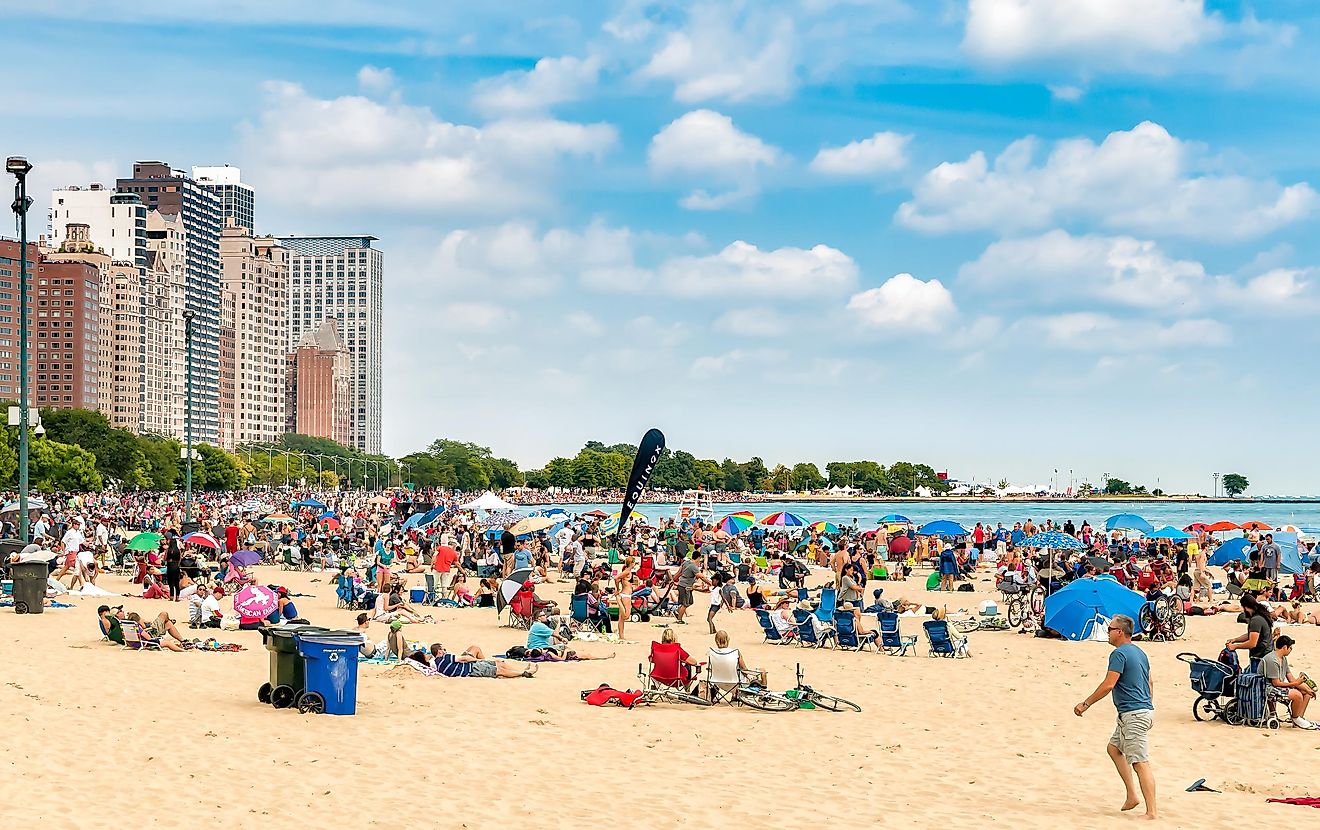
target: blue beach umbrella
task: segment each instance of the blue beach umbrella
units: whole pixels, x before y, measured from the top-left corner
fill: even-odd
[[[417,526],[425,514],[423,513],[415,513],[408,517],[401,526],[401,530],[405,531],[410,530]]]
[[[834,545],[828,538],[822,537],[817,540],[817,545],[824,548],[825,550],[832,551],[834,550]],[[808,546],[810,542],[810,538],[805,538],[796,545],[795,550],[800,550]]]
[[[424,527],[432,523],[446,512],[446,507],[442,505],[424,513],[418,521],[415,527]]]
[[[1110,576],[1076,579],[1046,599],[1043,624],[1069,640],[1081,640],[1089,638],[1102,619],[1111,619],[1118,614],[1130,616],[1139,631],[1139,613],[1145,601],[1144,595],[1123,586]]]
[[[1048,531],[1035,534],[1025,538],[1017,545],[1021,547],[1077,550],[1084,549],[1085,545],[1081,541],[1070,535],[1059,531]]]
[[[326,508],[326,503],[314,498],[310,498],[295,503],[294,507],[322,508]]]
[[[918,535],[927,536],[941,536],[956,537],[969,535],[969,531],[957,522],[945,520],[929,522],[918,530]]]
[[[1224,566],[1229,562],[1235,560],[1242,562],[1248,561],[1250,553],[1254,548],[1253,542],[1244,537],[1238,537],[1227,541],[1216,549],[1207,560],[1208,564],[1216,566]]]
[[[1132,530],[1144,534],[1151,534],[1155,528],[1145,519],[1134,514],[1118,514],[1108,518],[1105,525],[1106,531],[1119,530]]]
[[[889,514],[878,520],[877,524],[898,523],[911,523],[911,520],[907,517],[900,514]]]
[[[1180,540],[1187,540],[1193,538],[1192,535],[1177,529],[1172,526],[1166,526],[1153,532],[1147,534],[1149,538],[1159,539]]]

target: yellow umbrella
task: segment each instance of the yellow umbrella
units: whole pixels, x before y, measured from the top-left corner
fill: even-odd
[[[523,519],[513,525],[510,531],[516,536],[532,533],[549,528],[558,523],[554,519],[537,516]]]

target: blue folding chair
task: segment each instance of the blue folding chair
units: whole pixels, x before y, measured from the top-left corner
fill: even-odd
[[[577,627],[582,628],[598,633],[600,629],[597,623],[590,618],[587,594],[583,593],[573,595],[570,602],[571,618]]]
[[[908,651],[916,645],[917,640],[915,636],[906,637],[901,634],[899,618],[896,612],[889,611],[877,613],[880,630],[880,647],[883,652],[892,656],[906,656]]]
[[[820,601],[815,611],[816,617],[823,623],[832,624],[834,620],[837,602],[837,592],[835,588],[831,587],[825,587],[821,589],[821,596]]]
[[[856,650],[863,650],[867,647],[875,644],[877,635],[873,632],[863,635],[859,635],[856,626],[856,619],[852,611],[836,611],[833,617],[834,633],[834,642],[836,646]]]
[[[794,617],[797,623],[797,638],[800,645],[820,648],[832,641],[834,634],[833,626],[823,626],[813,612],[799,609],[794,611]]]
[[[953,658],[968,656],[963,648],[954,645],[947,620],[930,620],[923,623],[923,628],[929,642],[929,650],[930,656]]]
[[[766,609],[759,609],[754,609],[758,621],[762,628],[764,636],[766,642],[781,644],[789,642],[791,638],[786,637],[781,634],[770,617],[770,612]]]

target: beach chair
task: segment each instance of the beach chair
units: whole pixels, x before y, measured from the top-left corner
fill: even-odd
[[[292,554],[292,549],[289,547],[283,547],[282,551],[281,570],[300,570],[299,565],[295,563]]]
[[[770,568],[767,557],[763,556],[756,556],[754,560],[758,568],[763,572],[768,572]]]
[[[597,623],[590,618],[587,593],[573,595],[570,602],[571,616],[575,629],[599,633],[600,629]]]
[[[534,609],[534,593],[519,591],[508,604],[509,616],[508,627],[524,630],[529,630],[533,621],[532,617]]]
[[[815,614],[822,623],[833,624],[835,616],[837,601],[837,592],[835,588],[831,587],[825,587],[821,589],[821,596],[819,604],[815,610]]]
[[[762,608],[754,609],[758,621],[763,631],[765,642],[776,644],[784,644],[791,641],[792,637],[787,637],[781,634],[771,618],[769,610]]]
[[[139,636],[137,625],[131,623],[127,625],[121,625],[121,629],[124,637],[124,647],[130,650],[135,650],[144,651],[161,649],[160,643],[156,640],[146,639]]]
[[[877,613],[880,630],[880,647],[883,652],[892,656],[906,656],[908,651],[916,645],[917,637],[913,636],[906,637],[901,634],[900,621],[897,613],[891,611]]]
[[[835,632],[832,625],[823,625],[813,612],[798,609],[794,611],[794,617],[797,623],[797,639],[800,645],[818,648],[822,647],[833,640]]]
[[[955,658],[968,656],[964,647],[955,645],[951,637],[948,620],[928,620],[922,624],[929,643],[929,652],[932,657],[942,657]]]
[[[856,628],[856,620],[852,611],[836,611],[833,616],[834,633],[834,646],[861,651],[875,644],[877,635],[873,632],[865,635],[859,635]]]
[[[351,577],[342,574],[337,578],[336,595],[336,608],[354,610],[359,606],[355,595],[353,581]]]

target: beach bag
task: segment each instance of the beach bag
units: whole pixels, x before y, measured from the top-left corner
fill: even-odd
[[[643,692],[631,690],[623,691],[611,688],[607,684],[603,684],[594,690],[586,690],[581,692],[581,699],[590,705],[597,706],[603,706],[613,704],[630,709],[645,696]]]
[[[526,659],[528,653],[527,648],[523,646],[515,645],[515,646],[508,648],[505,655],[508,659],[517,660],[522,660]]]
[[[224,615],[221,620],[221,629],[228,631],[235,631],[239,630],[239,618],[235,615]]]

